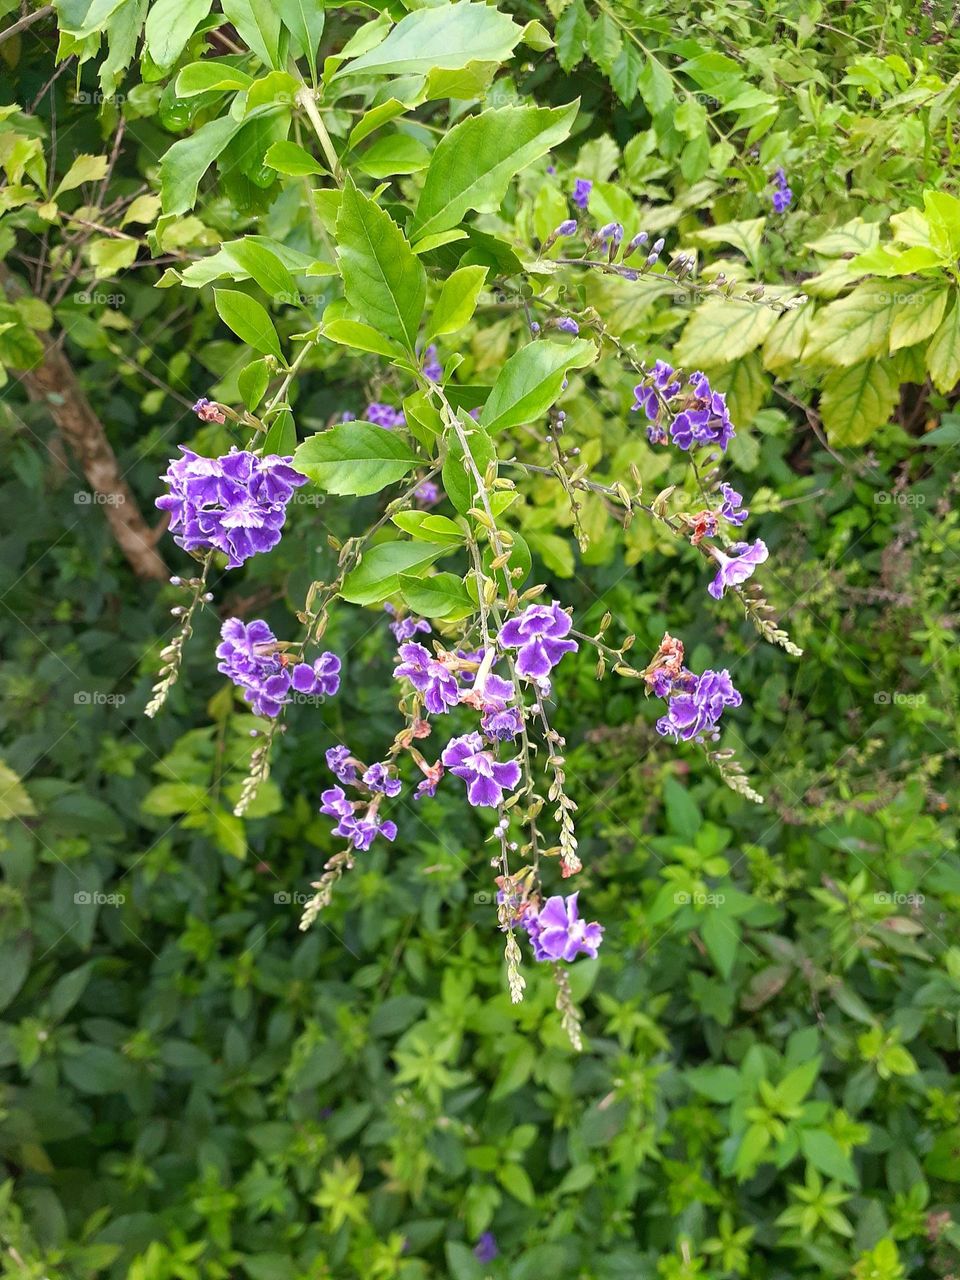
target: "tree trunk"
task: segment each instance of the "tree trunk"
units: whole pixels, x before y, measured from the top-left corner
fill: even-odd
[[[161,580],[168,576],[169,570],[155,547],[155,536],[140,511],[134,494],[121,475],[117,460],[102,423],[94,412],[69,361],[56,340],[46,340],[43,362],[21,376],[30,401],[45,404],[63,438],[75,454],[120,547],[134,571],[142,578]]]

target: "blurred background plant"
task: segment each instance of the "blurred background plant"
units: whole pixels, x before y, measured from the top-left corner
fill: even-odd
[[[665,746],[634,684],[596,684],[590,654],[572,656],[558,713],[592,905],[609,926],[601,959],[570,970],[588,1041],[577,1057],[556,1022],[550,981],[529,967],[526,1002],[508,1003],[482,823],[444,792],[408,814],[397,846],[365,855],[310,935],[295,928],[309,882],[334,846],[317,809],[327,747],[344,738],[371,757],[396,726],[384,668],[389,637],[379,612],[339,611],[328,635],[351,673],[335,703],[292,709],[271,777],[245,820],[232,814],[252,748],[249,713],[213,668],[217,617],[202,614],[164,719],[142,718],[176,594],[155,580],[158,476],[177,443],[216,452],[229,438],[188,411],[199,394],[238,403],[240,371],[260,359],[227,334],[204,284],[219,246],[253,231],[286,250],[291,270],[324,258],[325,213],[276,142],[310,145],[282,72],[259,73],[269,5],[62,1],[54,13],[3,7],[0,363],[6,467],[2,483],[2,942],[0,1275],[153,1279],[539,1276],[630,1277],[950,1277],[959,1267],[960,860],[956,851],[958,466],[960,207],[949,189],[956,171],[957,15],[939,5],[501,5],[535,27],[501,71],[443,72],[425,109],[354,140],[361,166],[401,204],[442,132],[472,104],[582,102],[573,138],[529,168],[480,230],[526,246],[558,225],[576,176],[594,180],[590,214],[697,255],[699,275],[810,295],[796,314],[694,299],[663,279],[638,290],[593,272],[561,302],[643,353],[697,363],[728,393],[739,432],[729,453],[772,553],[765,581],[805,659],[788,663],[732,611],[707,617],[697,560],[645,523],[626,531],[597,494],[582,498],[578,548],[568,495],[547,476],[512,511],[539,565],[590,632],[607,610],[645,654],[668,628],[685,639],[693,668],[729,665],[751,704],[727,733],[768,801],[760,809],[732,794],[697,756]],[[282,546],[216,585],[222,615],[284,617],[336,563],[326,536],[346,537],[378,499],[319,501],[292,504]],[[609,361],[594,386],[571,376],[568,432],[601,479],[617,480],[635,463],[649,486],[679,482],[630,416],[631,382]],[[301,432],[400,393],[376,364],[322,341],[305,367],[295,408]],[[490,382],[521,323],[515,299],[491,292],[458,345],[460,382]],[[268,110],[243,124],[197,191],[179,198],[183,153],[254,74]],[[284,340],[322,317],[337,282],[318,272],[295,297],[268,300]],[[323,48],[340,49],[370,15],[349,4],[327,13]],[[362,117],[350,98],[325,115],[338,151]],[[785,213],[771,205],[778,167],[793,193]],[[215,54],[227,89],[193,71]],[[161,551],[173,573],[189,562],[167,542]]]

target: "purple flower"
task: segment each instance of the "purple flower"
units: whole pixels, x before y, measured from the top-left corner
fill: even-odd
[[[399,645],[398,655],[403,660],[394,670],[394,679],[407,678],[423,697],[425,709],[432,714],[442,714],[459,701],[460,691],[457,679],[449,669],[431,656],[428,650],[418,643],[411,642]]]
[[[592,180],[581,178],[576,178],[572,198],[572,202],[580,209],[584,211],[588,208],[589,200],[593,185]]]
[[[521,920],[531,940],[535,959],[539,961],[572,961],[581,953],[596,959],[604,928],[597,922],[588,923],[580,919],[577,904],[578,892],[565,897],[560,895],[549,897],[537,913],[527,912]]]
[[[502,802],[504,790],[513,790],[520,781],[521,771],[518,761],[497,762],[489,750],[484,749],[483,741],[479,733],[474,732],[452,739],[441,755],[442,762],[450,771],[467,783],[467,798],[471,805],[482,807],[496,807]]]
[[[725,707],[742,705],[741,694],[734,688],[728,671],[707,670],[698,677],[685,670],[668,691],[669,700],[666,715],[657,721],[656,729],[661,736],[670,736],[679,741],[712,739],[718,736],[717,724]]]
[[[611,222],[603,226],[600,230],[599,235],[602,240],[611,242],[615,246],[620,244],[622,240],[624,232],[623,226],[618,222]]]
[[[391,775],[389,763],[378,762],[368,768],[363,775],[363,781],[371,791],[381,793],[389,797],[394,797],[401,792],[401,781]]]
[[[792,202],[793,194],[788,182],[784,169],[780,166],[774,174],[774,181],[775,189],[772,195],[772,206],[777,213],[783,213],[788,210]]]
[[[306,477],[292,469],[291,459],[272,455],[261,458],[248,451],[231,450],[229,454],[214,459],[202,457],[180,445],[183,457],[171,461],[164,477],[170,492],[157,498],[156,507],[170,512],[170,529],[178,545],[189,551],[218,549],[228,556],[228,568],[240,567],[248,557],[271,549],[279,542],[288,504],[295,488],[308,482]]]
[[[375,837],[379,835],[392,842],[395,838],[397,833],[396,823],[382,820],[377,813],[368,811],[366,817],[344,816],[333,833],[347,838],[355,849],[365,851],[369,849]]]
[[[481,718],[481,726],[485,735],[490,739],[503,741],[510,740],[519,735],[522,730],[523,722],[520,712],[515,708],[506,708],[501,710],[491,709],[484,712]]]
[[[758,565],[764,562],[768,557],[768,549],[762,540],[758,539],[751,545],[746,543],[734,544],[729,550],[735,553],[732,557],[715,547],[711,547],[711,553],[720,566],[716,576],[707,588],[710,595],[717,600],[722,598],[727,588],[739,585],[750,578]]]
[[[500,1254],[496,1239],[492,1232],[486,1230],[479,1238],[473,1250],[475,1257],[482,1263],[490,1262]]]
[[[219,405],[202,396],[192,407],[192,411],[204,422],[222,424],[226,422],[226,417]]]
[[[571,618],[556,601],[548,605],[530,604],[522,614],[506,623],[499,633],[498,641],[502,647],[519,649],[516,668],[518,674],[539,681],[546,678],[565,653],[578,651],[578,642],[565,639],[572,626]]]
[[[430,380],[436,382],[442,379],[444,371],[442,363],[438,360],[436,344],[430,344],[423,353],[423,373]]]
[[[579,334],[579,327],[578,322],[571,317],[564,316],[555,321],[555,327],[560,331],[574,335]]]
[[[624,257],[628,257],[647,242],[648,238],[648,233],[642,231],[635,236],[629,243],[626,251]]]
[[[424,633],[429,634],[431,630],[430,623],[426,620],[410,614],[389,624],[390,629],[399,643],[404,643],[412,638],[416,633]],[[391,613],[395,613],[393,606],[387,604],[384,608]]]
[[[729,523],[737,527],[742,526],[749,516],[749,510],[742,506],[742,496],[727,483],[722,483],[720,489],[723,500],[720,509],[720,515]]]
[[[294,689],[301,694],[316,696],[333,696],[339,691],[341,662],[335,653],[326,651],[311,664],[305,662],[297,664],[292,670],[292,684]]]
[[[686,407],[675,417],[669,429],[674,443],[683,450],[688,450],[695,445],[717,445],[724,452],[735,433],[723,393],[713,391],[706,375],[699,371],[689,375]]]
[[[346,796],[341,787],[337,786],[323,791],[321,795],[321,802],[320,813],[330,817],[345,818],[351,817],[353,813],[353,803]]]
[[[443,495],[439,487],[435,482],[429,480],[425,480],[419,484],[415,491],[414,496],[418,505],[422,507],[430,507],[436,505],[441,499]]]
[[[352,756],[349,749],[343,745],[338,745],[327,750],[325,756],[327,765],[340,782],[347,784],[354,783],[357,779],[357,763]]]
[[[365,420],[375,425],[391,430],[405,425],[405,416],[402,410],[395,409],[388,404],[380,402],[372,402],[367,407],[364,414]]]
[[[577,229],[577,221],[574,219],[564,219],[559,225],[553,233],[553,238],[570,236],[576,233]]]

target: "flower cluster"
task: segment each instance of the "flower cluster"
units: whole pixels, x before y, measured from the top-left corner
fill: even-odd
[[[734,688],[728,670],[707,670],[698,676],[683,668],[676,676],[659,673],[654,677],[654,691],[668,700],[667,713],[657,721],[656,730],[662,736],[673,737],[675,741],[695,739],[698,743],[718,737],[717,724],[725,707],[742,705],[741,694]]]
[[[665,414],[669,417],[669,434],[674,444],[686,452],[695,446],[717,446],[724,452],[735,433],[724,394],[711,388],[707,375],[697,370],[685,379],[666,362],[658,360],[649,376],[634,388],[635,399],[632,409],[642,410],[650,423],[646,433],[652,444],[667,444],[667,433],[663,420]]]
[[[396,619],[389,624],[390,629],[399,644],[411,639],[417,633],[431,633],[431,628],[429,622],[423,618],[419,618],[414,615],[407,615],[401,618],[396,617],[396,609],[388,602],[384,607],[386,612]]]
[[[572,195],[572,201],[575,206],[582,211],[586,211],[588,207],[593,185],[592,180],[581,178],[576,178],[574,185],[574,189]]]
[[[773,208],[777,213],[785,213],[791,205],[793,194],[784,170],[781,166],[775,172],[773,181],[775,189],[772,194],[771,200]]]
[[[343,744],[326,750],[326,763],[341,784],[322,791],[320,813],[338,820],[333,834],[346,838],[355,850],[367,851],[378,834],[391,842],[396,838],[397,828],[395,823],[380,816],[379,807],[384,797],[395,797],[400,794],[402,785],[389,761],[377,762],[366,768]],[[349,799],[342,786],[350,786],[359,792],[359,799]]]
[[[333,652],[325,652],[311,664],[306,662],[290,664],[269,625],[260,618],[247,624],[235,617],[224,621],[221,633],[221,641],[216,650],[218,670],[244,691],[244,697],[258,715],[273,718],[290,702],[294,693],[310,696],[334,696],[339,690],[341,661]]]
[[[390,404],[379,402],[371,402],[364,411],[364,419],[373,424],[390,430],[405,426],[405,416],[402,410],[393,408]]]
[[[598,922],[586,922],[579,917],[577,892],[565,897],[560,895],[552,896],[538,909],[529,907],[521,917],[520,923],[530,937],[535,961],[573,961],[580,953],[596,959],[602,940],[604,929]]]
[[[249,451],[233,449],[220,458],[205,458],[180,445],[183,457],[171,461],[164,477],[170,492],[155,499],[157,507],[170,513],[170,529],[176,542],[187,551],[221,550],[228,556],[228,568],[240,567],[250,556],[270,550],[280,541],[287,505],[295,489],[308,481],[291,467],[292,458],[271,455],[262,458]]]

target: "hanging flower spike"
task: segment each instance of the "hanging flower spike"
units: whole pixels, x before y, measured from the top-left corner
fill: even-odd
[[[775,171],[774,178],[775,189],[771,198],[773,209],[778,213],[784,213],[788,210],[792,203],[793,194],[784,170],[781,166]]]
[[[566,653],[577,652],[579,647],[576,641],[565,639],[572,627],[572,620],[556,601],[548,605],[531,604],[517,617],[507,622],[500,631],[498,641],[501,647],[519,649],[516,668],[518,674],[539,681],[544,680]]]
[[[415,642],[400,644],[398,655],[402,660],[393,673],[395,679],[407,678],[422,696],[426,710],[432,714],[443,714],[459,702],[460,689],[456,676],[442,663],[434,658],[424,646]]]
[[[728,549],[735,554],[731,557],[715,547],[710,547],[710,552],[720,566],[717,574],[707,589],[710,595],[717,600],[721,599],[728,588],[742,584],[752,576],[757,566],[766,561],[769,553],[765,543],[758,538],[752,545],[745,543],[736,543]]]
[[[489,750],[485,750],[483,741],[479,733],[474,732],[452,739],[440,757],[444,766],[467,783],[467,797],[470,804],[476,807],[497,807],[502,803],[504,791],[511,791],[519,784],[521,773],[518,761],[497,762]]]
[[[603,926],[596,922],[588,923],[579,918],[578,903],[578,891],[565,897],[558,895],[548,898],[539,911],[526,913],[520,922],[527,931],[533,948],[534,958],[538,961],[573,961],[580,953],[596,959],[603,935]]]
[[[246,625],[237,617],[225,620],[221,630],[221,641],[216,650],[216,655],[220,660],[216,669],[228,677],[236,686],[244,690],[244,697],[252,706],[255,713],[267,717],[276,717],[289,698],[291,676],[280,661],[276,638],[265,621],[257,619]]]
[[[177,544],[189,551],[221,550],[228,556],[228,568],[240,567],[250,556],[271,550],[279,541],[288,503],[296,487],[307,483],[307,478],[291,468],[292,458],[273,455],[261,458],[248,451],[232,450],[229,454],[214,459],[201,457],[180,445],[183,457],[172,461],[163,477],[171,492],[156,499],[156,507],[170,512],[170,530]]]

